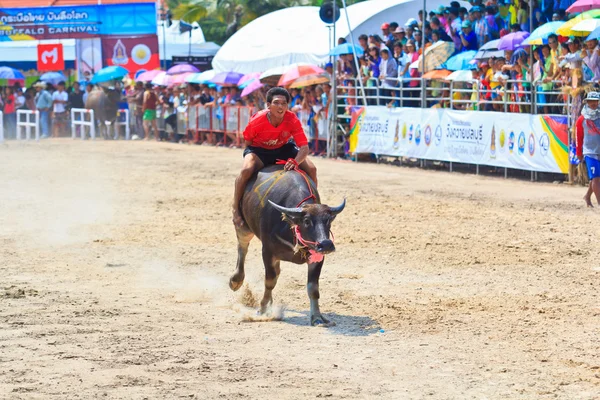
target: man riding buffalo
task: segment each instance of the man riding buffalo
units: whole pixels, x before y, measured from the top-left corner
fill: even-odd
[[[236,180],[233,204],[233,223],[238,227],[243,226],[244,222],[240,209],[240,203],[247,183],[257,171],[267,166],[275,164],[277,160],[288,160],[283,169],[287,171],[294,169],[295,163],[310,176],[313,182],[317,185],[317,171],[313,163],[307,158],[309,151],[307,139],[301,124],[296,115],[288,110],[288,105],[291,99],[290,95],[284,88],[276,87],[267,91],[267,110],[260,111],[252,117],[244,132],[245,146],[243,165],[240,173]]]

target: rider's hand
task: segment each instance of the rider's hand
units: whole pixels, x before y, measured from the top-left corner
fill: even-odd
[[[296,165],[295,163],[289,160],[288,160],[284,167],[285,172],[286,171],[289,171],[294,169]]]

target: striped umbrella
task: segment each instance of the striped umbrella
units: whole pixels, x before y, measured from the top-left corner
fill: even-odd
[[[278,86],[286,86],[292,83],[301,77],[309,75],[316,75],[326,73],[323,69],[315,65],[306,65],[293,64],[286,72],[282,74],[281,78],[279,79]]]
[[[439,67],[451,57],[455,50],[454,43],[450,42],[439,41],[425,49],[425,72],[433,70]],[[409,66],[414,69],[418,68],[419,72],[422,72],[422,56]]]

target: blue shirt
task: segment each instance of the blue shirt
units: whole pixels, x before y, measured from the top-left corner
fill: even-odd
[[[473,30],[471,30],[468,35],[463,32],[463,35],[468,44],[466,45],[468,46],[464,46],[464,42],[462,51],[477,50],[478,50],[478,44],[477,37]]]
[[[50,94],[47,90],[41,90],[36,97],[36,108],[39,110],[44,109],[48,109],[44,111],[49,111],[53,104],[52,96]]]

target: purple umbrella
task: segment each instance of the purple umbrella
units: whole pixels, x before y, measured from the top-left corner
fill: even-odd
[[[168,69],[167,74],[172,75],[189,72],[195,72],[193,73],[199,72],[199,69],[198,69],[192,65],[188,64],[179,64]]]
[[[249,85],[244,88],[241,94],[241,97],[244,97],[265,86],[263,85],[265,84],[261,83],[257,78],[256,80],[252,81]]]
[[[522,42],[531,35],[527,32],[520,31],[512,33],[506,35],[501,38],[498,44],[498,50],[514,50],[520,47]]]
[[[211,82],[220,85],[237,85],[240,80],[244,75],[244,74],[233,72],[222,72],[215,75],[210,81]]]

